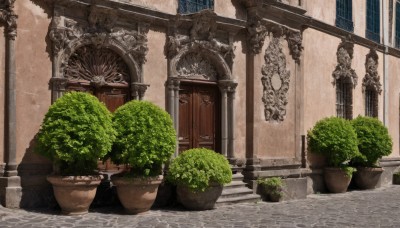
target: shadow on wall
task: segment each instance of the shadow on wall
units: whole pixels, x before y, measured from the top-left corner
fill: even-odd
[[[36,134],[35,136],[30,142],[29,146],[26,150],[21,162],[18,167],[18,174],[21,178],[22,196],[20,206],[22,208],[36,208],[40,207],[51,208],[56,208],[57,204],[54,197],[52,187],[46,180],[46,176],[52,172],[52,163],[47,159],[39,155],[34,152],[34,148],[37,140]]]

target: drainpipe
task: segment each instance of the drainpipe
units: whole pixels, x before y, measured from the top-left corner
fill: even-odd
[[[389,44],[388,39],[389,34],[386,34],[388,30],[388,21],[386,15],[388,15],[387,8],[387,1],[381,1],[382,15],[382,25],[383,43],[384,47],[383,60],[383,92],[384,90],[383,99],[383,122],[385,126],[388,126],[389,122],[389,90],[388,92],[389,86],[389,62],[387,57],[388,49]]]

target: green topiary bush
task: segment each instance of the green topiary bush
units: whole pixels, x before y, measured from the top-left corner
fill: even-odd
[[[99,158],[103,158],[111,149],[115,136],[115,131],[113,128],[111,114],[104,105],[95,97],[87,93],[79,92],[70,92],[57,100],[49,109],[44,119],[37,137],[38,141],[35,151],[53,161],[57,170],[55,170],[56,174],[67,175],[87,175],[92,174],[97,167],[97,162]]]
[[[308,147],[311,152],[324,155],[327,159],[328,165],[335,167],[341,167],[349,162],[353,158],[360,155],[357,145],[357,136],[349,121],[342,118],[334,117],[328,117],[330,118],[325,118],[317,122],[313,129],[308,131]]]
[[[232,178],[232,172],[229,163],[225,157],[211,150],[203,148],[194,148],[186,151],[179,155],[171,164],[168,171],[167,180],[173,184],[187,186],[191,190],[195,192],[198,191],[204,191],[208,187],[210,183],[217,183],[222,185],[231,182]]]
[[[275,199],[279,201],[284,195],[284,189],[283,191],[284,183],[281,177],[272,177],[270,178],[259,178],[257,181],[257,183],[261,186],[264,191],[264,194],[269,195],[270,199],[273,200]]]
[[[369,117],[358,116],[357,118],[351,121],[351,123],[357,135],[358,141],[358,148],[361,154],[353,159],[353,164],[368,167],[372,167],[377,165],[378,160],[384,156],[390,155],[392,148],[392,140],[388,132],[388,129],[384,126],[382,122],[375,118]]]
[[[160,175],[161,173],[162,164],[168,161],[174,152],[176,141],[176,134],[169,114],[157,106],[147,101],[130,101],[117,109],[114,114],[113,120],[114,126],[117,132],[117,136],[111,152],[109,156],[114,163],[119,164],[128,164],[131,169],[130,175],[137,177],[144,177]]]

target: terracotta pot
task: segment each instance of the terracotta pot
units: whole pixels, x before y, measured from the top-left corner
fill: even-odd
[[[69,215],[80,215],[88,213],[89,207],[95,197],[97,188],[101,181],[102,176],[98,175],[84,176],[61,176],[51,175],[47,176],[47,180],[53,185],[53,189],[56,200],[61,208],[62,214]]]
[[[383,168],[381,167],[357,167],[357,171],[354,175],[354,180],[357,186],[361,189],[372,189],[376,188],[379,182],[381,175],[383,172]]]
[[[116,186],[117,192],[118,197],[125,209],[128,214],[136,214],[148,211],[151,207],[156,199],[158,188],[162,181],[163,176],[144,178],[129,178],[117,175],[111,176],[112,183]]]
[[[223,189],[223,185],[211,185],[204,192],[198,191],[200,192],[194,192],[185,186],[177,186],[177,196],[179,201],[182,205],[188,209],[193,210],[208,210],[213,209],[217,200],[221,194]]]
[[[327,167],[325,168],[324,169],[324,179],[328,190],[333,193],[342,193],[346,192],[351,180],[351,177],[347,176],[345,171],[339,168],[333,167]]]

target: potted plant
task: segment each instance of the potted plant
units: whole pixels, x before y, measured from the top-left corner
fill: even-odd
[[[284,189],[283,191],[284,184],[281,177],[272,177],[270,178],[259,178],[256,183],[260,186],[261,194],[264,200],[267,200],[273,202],[277,202],[281,201],[284,195]]]
[[[308,131],[308,147],[311,152],[321,154],[325,156],[329,167],[324,167],[324,177],[327,187],[330,192],[337,193],[346,192],[349,184],[351,180],[352,174],[355,170],[354,168],[348,166],[349,161],[360,154],[357,145],[357,136],[349,121],[338,117],[328,117],[330,118],[325,118],[319,121],[315,124],[314,128]]]
[[[174,152],[176,143],[176,134],[169,114],[157,106],[147,101],[138,101],[134,100],[127,103],[117,109],[114,114],[113,121],[117,134],[116,140],[108,157],[116,164],[127,164],[129,168],[124,172],[111,176],[112,183],[116,186],[118,197],[128,213],[135,214],[147,211],[150,209],[156,197],[158,188],[163,178],[162,173],[162,165],[169,160]]]
[[[225,157],[211,150],[203,148],[196,148],[185,151],[172,161],[168,171],[168,181],[176,185],[177,185],[177,196],[179,201],[187,208],[193,210],[206,210],[214,208],[214,206],[218,198],[222,194],[223,185],[231,182],[232,178],[232,172],[229,163]]]
[[[62,214],[73,215],[87,213],[89,207],[95,196],[97,187],[100,183],[102,177],[96,171],[98,159],[106,155],[111,148],[115,137],[115,131],[113,128],[111,114],[104,105],[95,97],[87,93],[77,92],[70,92],[61,97],[51,105],[44,119],[38,134],[36,152],[52,160],[54,165],[54,171],[53,175],[49,175],[47,179],[53,186],[55,197],[62,210]]]
[[[355,173],[354,180],[357,186],[362,189],[371,189],[376,188],[384,168],[378,166],[378,160],[384,156],[390,155],[392,148],[392,140],[387,129],[383,124],[383,123],[376,118],[358,116],[357,118],[351,121],[351,123],[357,135],[358,141],[358,148],[361,154],[352,160],[352,164],[357,167],[357,172]]]

